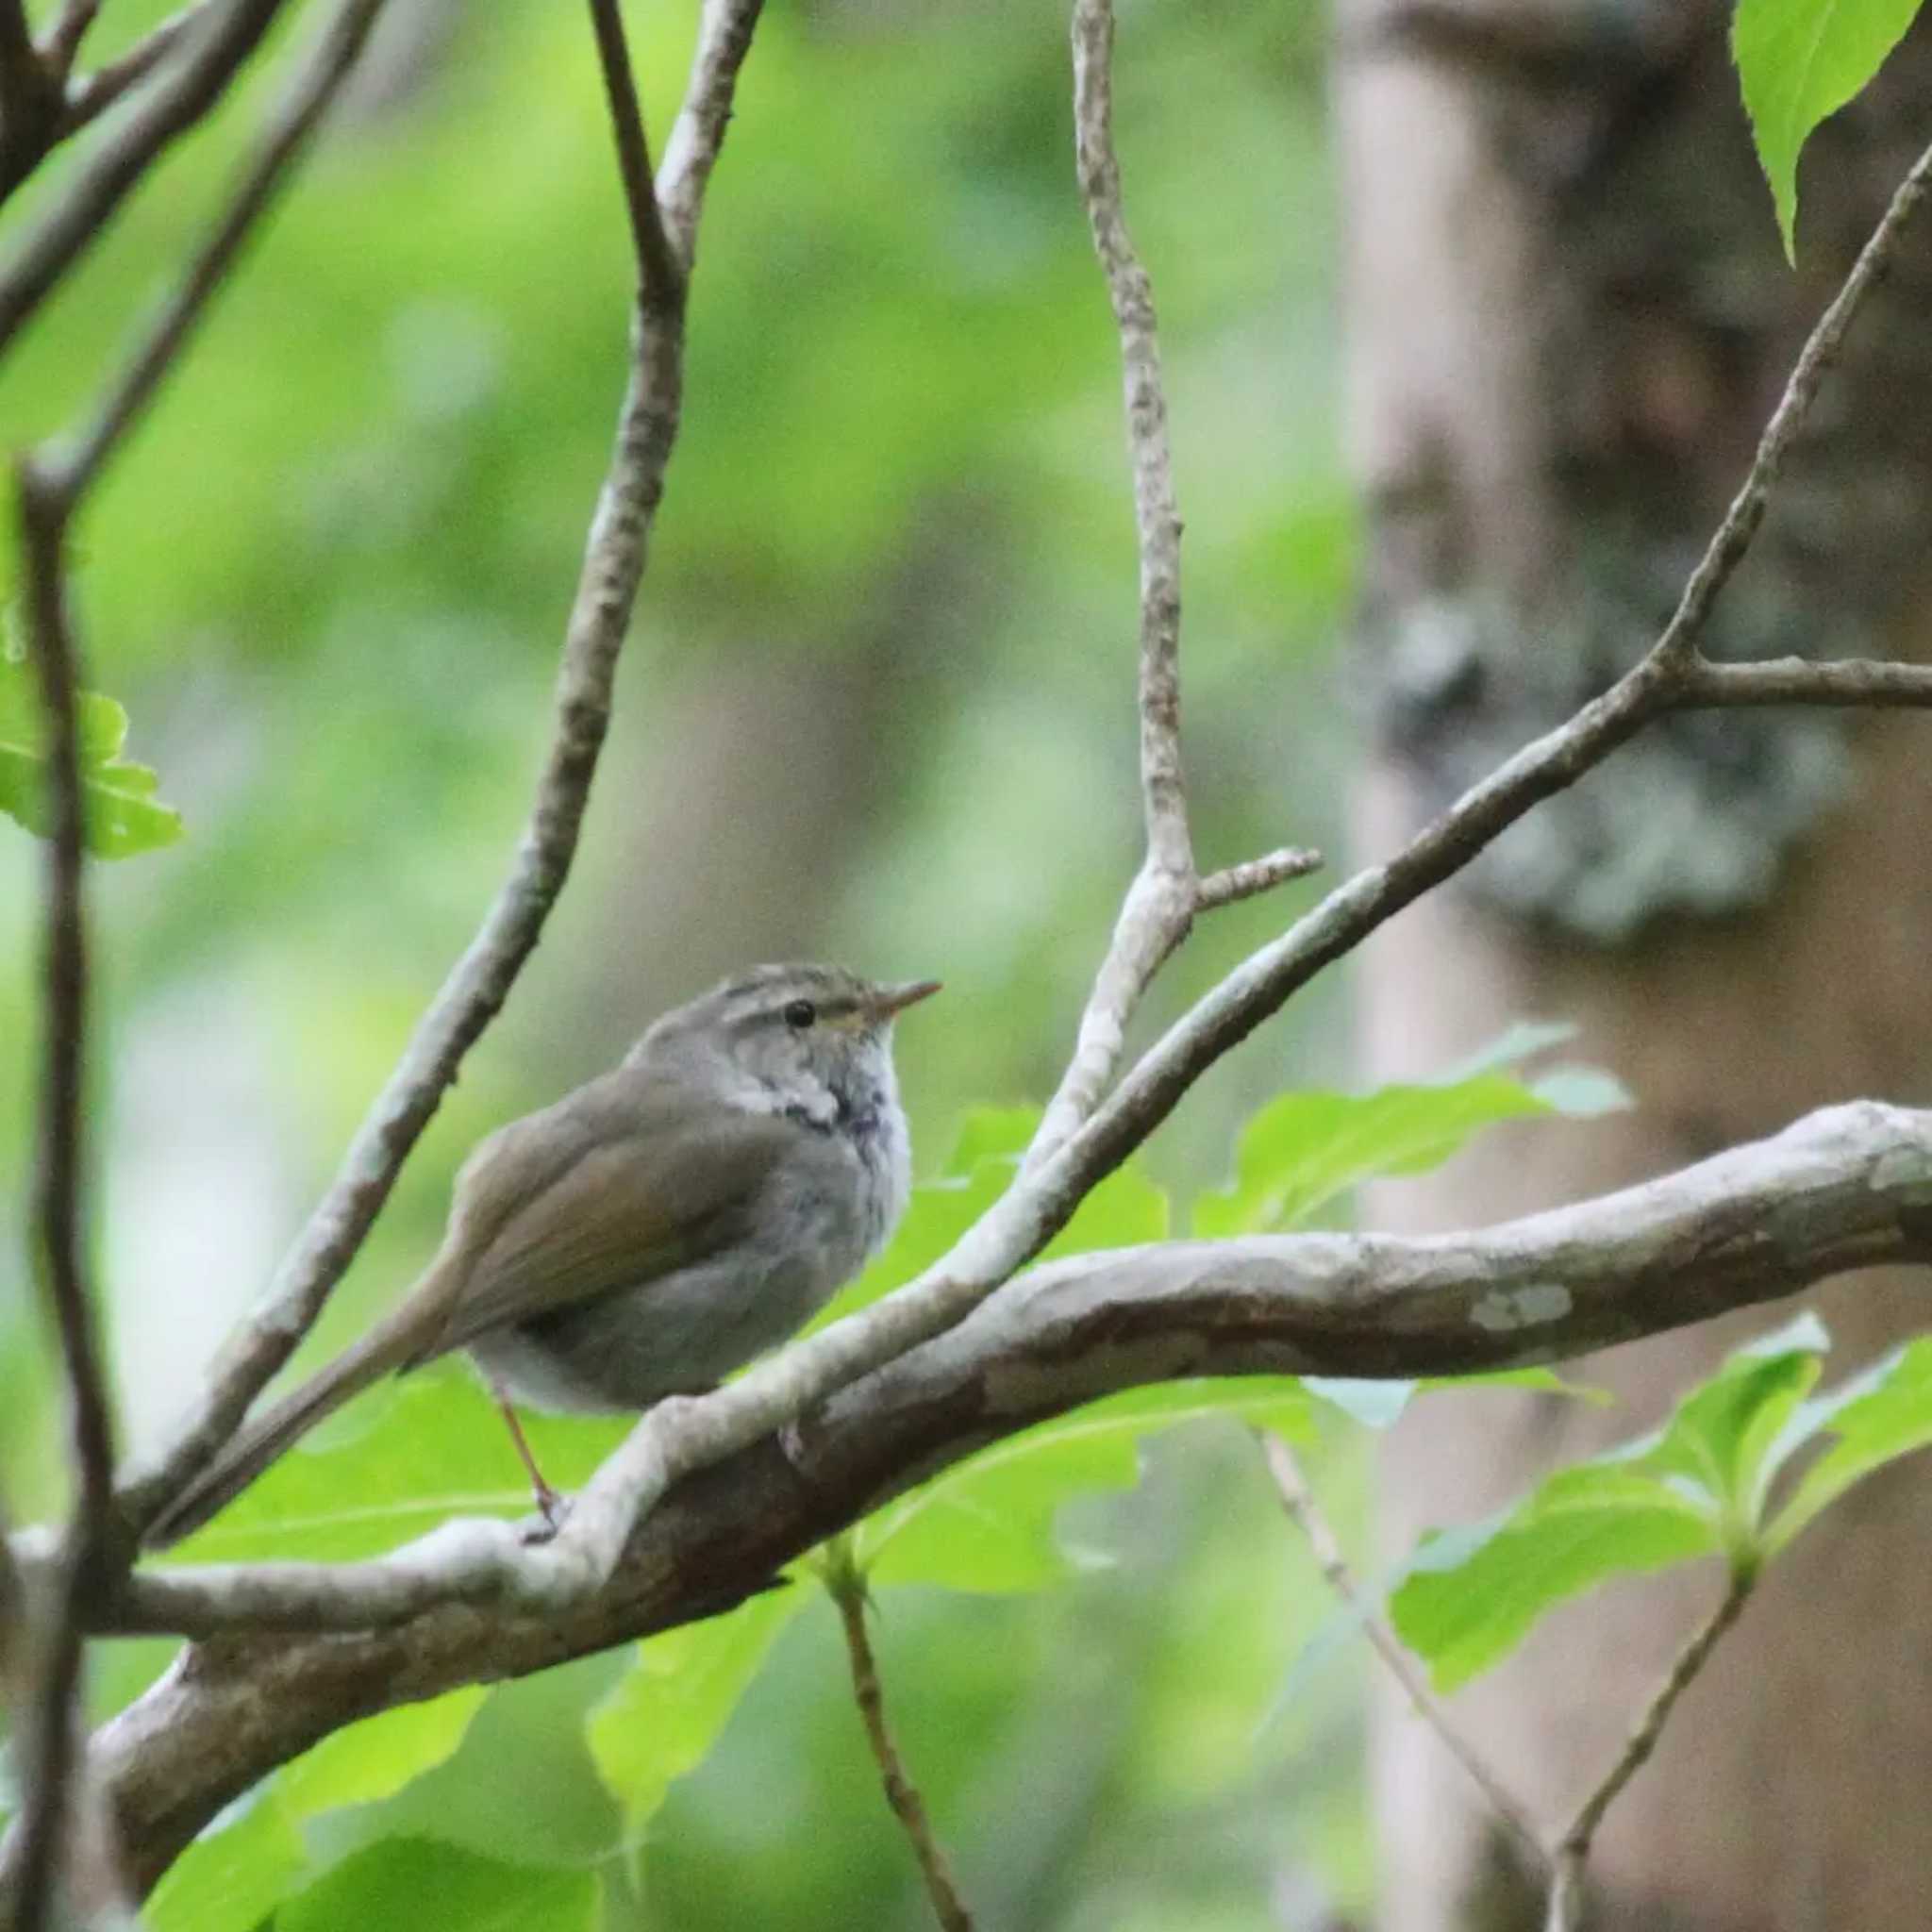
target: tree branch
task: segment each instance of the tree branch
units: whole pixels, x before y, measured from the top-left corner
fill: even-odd
[[[1319,871],[1324,862],[1321,853],[1309,848],[1287,847],[1208,874],[1198,881],[1195,903],[1196,912],[1214,910],[1272,890],[1277,885]]]
[[[684,275],[668,239],[656,195],[646,138],[618,0],[589,0],[597,43],[642,297],[669,310],[682,307]]]
[[[0,272],[0,354],[76,259],[108,227],[115,211],[168,143],[204,117],[219,100],[275,19],[285,0],[231,0],[196,38],[193,52],[86,164]]]
[[[1586,1800],[1555,1849],[1546,1922],[1547,1932],[1576,1932],[1582,1923],[1584,1872],[1594,1835],[1610,1805],[1652,1755],[1674,1707],[1702,1669],[1716,1645],[1740,1615],[1754,1587],[1756,1572],[1742,1567],[1733,1570],[1724,1595],[1715,1613],[1688,1642],[1609,1771]]]
[[[194,0],[160,22],[130,49],[68,86],[59,133],[67,137],[91,122],[161,64],[208,16],[220,0]]]
[[[856,1700],[888,1803],[911,1845],[929,1899],[943,1932],[973,1932],[973,1920],[958,1890],[946,1856],[934,1836],[923,1796],[906,1768],[886,1720],[881,1685],[866,1623],[869,1603],[865,1584],[843,1540],[836,1540],[825,1554],[822,1578],[841,1618]]]
[[[73,65],[82,42],[99,11],[103,0],[64,0],[61,9],[42,42],[46,59],[63,77]]]
[[[78,666],[67,613],[62,515],[29,459],[16,469],[17,506],[31,653],[41,687],[49,811],[44,903],[42,1064],[38,1108],[39,1147],[35,1219],[40,1275],[58,1341],[68,1402],[76,1492],[40,1658],[35,1702],[22,1717],[25,1762],[16,1932],[37,1932],[56,1915],[54,1896],[76,1753],[76,1702],[89,1595],[111,1582],[113,1424],[82,1254],[86,1232],[83,1122],[88,968],[83,889],[84,824],[78,741]]]
[[[272,203],[292,163],[334,99],[359,54],[385,0],[343,0],[321,35],[308,60],[273,111],[222,215],[106,395],[90,427],[55,458],[42,460],[51,484],[70,510],[153,397],[211,299],[227,276],[255,225]]]
[[[22,0],[0,0],[0,201],[29,175],[55,142],[61,110],[60,73],[44,60],[31,39]]]
[[[1496,1817],[1539,1866],[1548,1858],[1539,1830],[1529,1814],[1433,1693],[1411,1655],[1357,1582],[1340,1542],[1287,1440],[1271,1430],[1257,1430],[1263,1456],[1286,1512],[1302,1532],[1327,1585],[1356,1622],[1403,1691],[1415,1714],[1430,1727],[1481,1792]]]
[[[1778,1298],[1851,1268],[1932,1260],[1932,1113],[1861,1103],[1817,1112],[1783,1133],[1649,1184],[1472,1234],[1417,1239],[1315,1234],[1173,1243],[1072,1257],[1034,1269],[950,1332],[843,1390],[781,1447],[770,1437],[681,1480],[629,1540],[620,1567],[601,1591],[552,1611],[525,1613],[499,1601],[466,1607],[430,1591],[435,1608],[390,1628],[371,1630],[369,1578],[429,1560],[423,1543],[375,1565],[166,1566],[137,1573],[101,1617],[107,1629],[200,1635],[159,1683],[95,1737],[95,1773],[124,1826],[129,1868],[144,1887],[230,1797],[348,1720],[464,1684],[524,1674],[721,1610],[765,1585],[780,1568],[908,1486],[994,1441],[1118,1389],[1175,1376],[1268,1372],[1407,1377],[1551,1361]],[[23,1570],[49,1560],[43,1539],[25,1532],[13,1545]],[[503,1526],[456,1524],[438,1533],[447,1553],[469,1532]],[[342,1634],[278,1634],[302,1623]]]
[[[1127,234],[1111,122],[1111,67],[1114,33],[1111,0],[1075,0],[1072,22],[1076,173],[1096,254],[1101,264],[1119,337],[1140,563],[1139,747],[1145,848],[1142,863],[1123,902],[1112,937],[1079,1023],[1073,1053],[1028,1150],[1025,1165],[1035,1167],[1066,1141],[1092,1111],[1121,1061],[1127,1022],[1158,970],[1191,929],[1199,891],[1189,826],[1181,741],[1179,664],[1181,525],[1174,495],[1152,285]]]
[[[682,308],[655,300],[649,267],[636,316],[631,373],[610,464],[592,522],[558,683],[555,730],[527,824],[509,873],[476,934],[420,1023],[404,1056],[355,1136],[332,1185],[276,1275],[262,1305],[230,1337],[188,1417],[155,1459],[124,1479],[122,1504],[137,1524],[149,1523],[232,1432],[252,1401],[307,1334],[372,1226],[405,1160],[472,1045],[502,1007],[568,874],[608,720],[616,661],[632,612],[680,413],[683,355]],[[724,0],[708,8],[674,149],[680,158],[660,193],[694,225],[700,205],[694,181],[708,175],[724,128],[737,65],[747,50],[761,0]]]

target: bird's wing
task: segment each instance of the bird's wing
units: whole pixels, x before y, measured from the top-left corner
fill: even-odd
[[[811,1130],[781,1115],[747,1112],[625,1070],[589,1086],[543,1114],[514,1124],[479,1147],[460,1176],[451,1232],[470,1257],[468,1266],[452,1269],[448,1315],[418,1360],[453,1349],[499,1325],[533,1319],[700,1259],[731,1243],[777,1164],[816,1139]]]

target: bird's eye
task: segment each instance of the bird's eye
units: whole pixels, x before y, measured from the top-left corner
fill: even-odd
[[[794,1030],[805,1030],[814,1024],[818,1016],[814,1003],[808,999],[801,998],[790,1002],[783,1010],[783,1017],[787,1024]]]

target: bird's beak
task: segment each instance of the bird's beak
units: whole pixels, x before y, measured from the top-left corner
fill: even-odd
[[[874,993],[872,1005],[874,1018],[879,1021],[890,1020],[910,1006],[924,1000],[941,990],[941,981],[925,979],[880,987]]]

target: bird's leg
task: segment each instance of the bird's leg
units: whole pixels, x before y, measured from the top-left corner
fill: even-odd
[[[528,1443],[514,1406],[502,1384],[492,1377],[490,1385],[518,1453],[531,1482],[535,1503],[549,1533],[554,1535],[560,1525],[565,1508],[565,1500],[544,1478]]]

